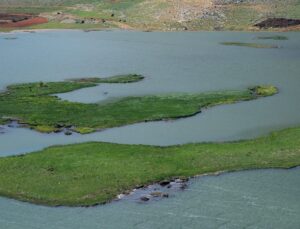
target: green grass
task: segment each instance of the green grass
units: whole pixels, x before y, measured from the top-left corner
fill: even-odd
[[[45,0],[41,1],[27,0],[10,0],[8,5],[8,0],[0,0],[0,12],[17,13],[31,13],[35,14],[44,13],[61,12],[73,15],[76,19],[81,20],[88,18],[106,19],[106,22],[99,25],[89,24],[91,25],[81,24],[63,24],[59,23],[60,18],[52,20],[47,24],[43,24],[29,28],[30,29],[91,29],[95,28],[99,29],[120,27],[122,29],[127,26],[132,29],[147,31],[182,31],[185,27],[189,30],[218,30],[255,31],[259,30],[253,25],[267,18],[273,17],[300,18],[300,2],[297,0],[291,0],[281,1],[277,0],[263,1],[244,1],[237,4],[218,4],[208,9],[208,15],[202,18],[196,15],[192,18],[187,17],[185,20],[178,19],[177,15],[186,10],[189,11],[191,5],[185,5],[174,14],[175,15],[166,13],[173,10],[174,2],[170,1],[154,0],[150,1],[140,0],[124,0],[120,1],[100,0],[67,0],[55,1]],[[260,30],[273,31],[285,31],[285,29],[268,28]],[[195,6],[200,13],[203,9],[203,6],[200,4]],[[288,29],[291,30],[300,30],[294,27]],[[10,30],[1,28],[0,31],[8,31]],[[120,19],[123,24],[117,24]],[[84,8],[88,5],[89,9]],[[25,29],[23,28],[13,28],[16,29]]]
[[[295,128],[272,133],[268,136],[252,140],[223,143],[205,143],[166,147],[160,147],[140,145],[125,145],[109,143],[98,143],[94,142],[72,145],[51,147],[41,151],[24,155],[0,158],[0,195],[34,203],[54,206],[58,205],[79,206],[85,206],[108,202],[116,197],[116,195],[138,186],[176,177],[187,177],[199,174],[211,173],[219,171],[232,171],[248,169],[269,168],[287,168],[300,165],[300,128]]]
[[[66,29],[74,29],[85,30],[94,29],[98,30],[103,29],[112,28],[112,25],[104,24],[89,24],[71,23],[63,23],[52,21],[49,22],[44,24],[35,25],[30,27],[26,27],[26,29]],[[25,28],[13,28],[9,30],[23,29]]]
[[[276,35],[272,36],[261,36],[257,37],[257,39],[268,40],[288,40],[288,37],[279,35]]]
[[[129,97],[102,103],[86,104],[61,100],[52,94],[64,93],[87,87],[93,87],[100,83],[127,83],[134,82],[144,79],[139,75],[126,75],[108,78],[90,78],[64,81],[66,82],[32,83],[18,84],[9,86],[6,91],[0,94],[0,120],[16,120],[38,131],[45,132],[57,131],[65,127],[84,134],[103,129],[146,121],[151,121],[169,119],[173,119],[190,116],[198,113],[204,108],[221,104],[226,104],[246,100],[255,99],[262,96],[268,96],[277,92],[276,88],[272,86],[255,87],[244,91],[231,91],[207,93],[189,94],[182,93],[182,94],[159,95],[136,97]],[[265,88],[264,93],[257,93],[259,88]],[[273,88],[272,93],[269,93],[268,88]]]
[[[258,48],[280,48],[276,45],[264,44],[252,43],[236,42],[223,42],[220,44],[228,46],[239,46],[243,47]]]

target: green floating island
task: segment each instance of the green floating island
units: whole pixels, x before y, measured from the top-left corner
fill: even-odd
[[[188,144],[179,146],[161,147],[138,145],[127,145],[108,143],[98,143],[94,142],[72,145],[51,147],[41,151],[24,155],[0,158],[0,195],[34,203],[52,206],[64,205],[69,206],[89,206],[106,203],[116,198],[118,194],[127,192],[135,187],[178,177],[188,177],[196,175],[224,171],[232,171],[248,169],[269,168],[288,168],[300,165],[300,128],[295,128],[272,133],[270,135],[253,140],[223,143],[210,143]]]
[[[266,44],[251,43],[237,42],[223,42],[220,44],[228,46],[239,46],[243,47],[258,48],[263,48],[267,49],[274,48],[278,48],[280,47],[276,45]]]
[[[144,76],[132,74],[107,78],[89,78],[75,79],[62,82],[43,82],[19,84],[8,86],[7,90],[0,94],[0,123],[6,123],[15,120],[26,126],[41,132],[57,132],[66,129],[84,134],[108,128],[126,125],[140,122],[173,119],[190,116],[199,113],[201,109],[221,104],[225,104],[254,99],[275,94],[278,90],[273,86],[259,86],[240,91],[228,91],[207,93],[158,95],[135,97],[128,97],[108,102],[101,103],[87,104],[62,100],[53,94],[64,93],[87,87],[93,87],[101,83],[130,83],[142,80]]]
[[[276,36],[261,36],[257,37],[257,39],[268,40],[288,40],[288,37],[279,35],[274,35]]]

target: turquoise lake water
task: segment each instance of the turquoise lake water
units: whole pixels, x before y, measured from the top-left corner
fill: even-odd
[[[41,149],[50,145],[76,143],[86,141],[103,141],[133,144],[168,145],[192,142],[236,140],[257,137],[278,129],[300,125],[300,90],[300,33],[284,33],[290,39],[286,41],[256,40],[260,33],[215,32],[153,33],[112,31],[108,32],[51,31],[52,32],[0,34],[0,89],[4,90],[7,85],[14,83],[38,81],[58,81],[76,77],[107,76],[130,73],[139,73],[147,77],[144,81],[132,84],[120,85],[103,84],[96,87],[59,95],[64,99],[89,103],[124,96],[182,92],[202,92],[214,90],[240,89],[259,84],[272,84],[278,87],[280,91],[278,95],[253,101],[215,107],[193,117],[170,122],[159,122],[141,123],[107,130],[87,135],[42,134],[23,128],[10,128],[6,126],[0,129],[0,156],[19,154]],[[232,173],[214,177],[204,177],[193,180],[186,191],[173,193],[170,198],[143,204],[130,200],[125,200],[94,208],[51,208],[33,205],[3,198],[0,198],[0,228],[153,228],[295,228],[300,227],[299,217],[300,207],[299,193],[300,189],[299,168],[290,170],[262,170]],[[227,41],[268,43],[280,45],[280,49],[256,49],[243,47],[223,46],[218,43]],[[6,37],[17,37],[7,41]]]

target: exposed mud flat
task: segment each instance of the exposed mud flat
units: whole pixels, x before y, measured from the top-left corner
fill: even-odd
[[[26,27],[39,24],[46,23],[48,22],[48,19],[41,17],[29,14],[0,14],[0,27],[10,28],[11,27]]]

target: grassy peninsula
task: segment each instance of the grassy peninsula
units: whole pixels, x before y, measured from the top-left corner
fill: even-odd
[[[139,75],[127,75],[107,78],[89,78],[77,79],[61,82],[53,82],[45,83],[43,82],[19,84],[8,86],[7,90],[0,94],[0,123],[8,122],[12,120],[16,120],[26,126],[41,132],[46,132],[59,131],[66,129],[78,132],[83,134],[103,129],[146,121],[151,121],[169,119],[175,119],[190,116],[199,113],[201,109],[221,104],[225,104],[254,99],[275,94],[278,90],[272,86],[259,86],[240,91],[231,91],[189,94],[153,95],[154,96],[131,97],[123,98],[109,102],[91,104],[87,104],[67,101],[62,100],[53,94],[68,92],[87,87],[93,87],[100,83],[127,83],[140,81],[144,78]]]
[[[195,175],[220,171],[231,171],[247,169],[268,168],[287,168],[300,165],[300,128],[294,128],[272,133],[267,136],[252,140],[223,143],[205,143],[166,147],[159,147],[140,145],[126,145],[94,142],[81,144],[51,147],[41,151],[24,155],[0,158],[0,195],[34,203],[54,206],[58,205],[79,206],[86,206],[109,201],[115,199],[116,195],[139,185],[147,184],[178,176],[186,177]]]

